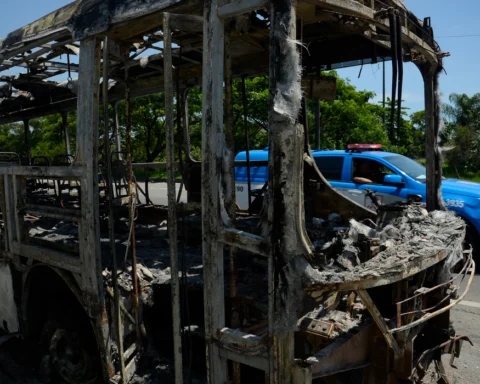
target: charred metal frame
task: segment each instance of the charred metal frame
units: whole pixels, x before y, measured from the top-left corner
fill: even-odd
[[[233,361],[234,383],[240,383],[240,365],[248,365],[264,371],[269,383],[310,383],[312,379],[340,370],[330,358],[330,371],[318,369],[323,360],[299,361],[295,359],[294,344],[298,295],[307,292],[313,300],[320,300],[327,294],[343,291],[354,291],[359,295],[396,360],[407,357],[412,341],[405,332],[434,316],[390,328],[367,290],[378,286],[399,283],[444,260],[447,255],[442,252],[419,264],[408,266],[402,274],[329,285],[312,281],[306,288],[301,280],[302,272],[308,270],[313,248],[305,229],[304,216],[304,173],[307,166],[325,186],[330,200],[319,201],[325,205],[337,200],[344,211],[370,218],[373,214],[343,199],[331,189],[312,161],[306,129],[299,121],[301,98],[300,60],[296,41],[296,22],[315,13],[353,18],[369,26],[363,33],[367,39],[388,51],[396,45],[403,61],[403,44],[410,49],[410,60],[417,64],[424,76],[427,141],[427,208],[431,210],[443,208],[439,190],[441,181],[441,161],[437,143],[438,127],[438,101],[435,96],[442,56],[428,32],[413,23],[399,0],[385,0],[390,8],[378,1],[328,0],[294,2],[290,0],[243,0],[229,3],[218,0],[205,0],[201,9],[171,1],[148,0],[147,4],[134,0],[128,10],[112,9],[108,21],[93,19],[92,30],[78,30],[66,20],[45,38],[15,42],[15,35],[0,52],[0,71],[14,66],[35,68],[30,80],[40,82],[63,73],[78,72],[78,81],[70,79],[64,84],[51,84],[61,96],[65,87],[75,92],[45,104],[31,104],[24,110],[14,109],[18,100],[30,97],[23,91],[17,91],[6,98],[14,107],[0,115],[0,124],[23,119],[28,154],[28,119],[56,112],[62,112],[66,151],[70,153],[66,113],[77,108],[77,142],[75,162],[69,167],[0,166],[2,210],[6,228],[5,249],[1,256],[28,272],[28,267],[19,263],[19,255],[70,274],[94,327],[104,361],[104,377],[111,378],[115,372],[104,341],[110,339],[105,310],[105,293],[115,299],[116,334],[121,335],[122,315],[136,327],[137,335],[136,348],[125,351],[120,344],[121,381],[126,382],[135,368],[134,351],[142,351],[135,260],[133,168],[167,168],[168,217],[172,279],[173,324],[176,383],[183,383],[180,317],[180,283],[178,277],[176,171],[173,105],[175,88],[177,101],[184,95],[187,110],[187,88],[202,84],[202,172],[201,193],[204,284],[204,312],[208,383],[228,382],[228,361]],[[129,210],[132,235],[132,276],[135,294],[135,312],[132,316],[120,302],[116,289],[104,291],[101,273],[99,219],[99,106],[102,100],[106,116],[109,103],[115,103],[125,97],[126,111]],[[232,93],[232,79],[267,71],[269,75],[269,185],[265,207],[268,221],[262,237],[236,230]],[[43,215],[78,221],[80,249],[78,257],[24,242],[23,215],[25,211],[26,178],[66,179],[80,182],[81,200],[79,212],[36,208]],[[236,296],[236,251],[241,250],[250,252],[268,262],[268,336],[262,337],[240,331],[225,318],[224,247],[230,246],[230,297]],[[130,146],[130,97],[159,92],[165,93],[167,163],[163,164],[132,164]],[[253,57],[232,61],[234,34],[231,21],[260,8],[269,19],[268,56],[260,58],[258,66],[246,65]],[[109,118],[104,118],[104,133],[109,212],[112,212],[113,187],[109,145]],[[177,40],[189,48],[180,53],[172,48],[173,29],[180,31],[204,32],[200,40],[186,34]],[[132,24],[148,37],[135,45],[135,52],[128,57],[129,46],[121,41],[131,38],[129,28]],[[71,15],[82,15],[82,11],[97,12],[99,18],[105,15],[100,3],[94,1],[86,10],[74,3],[64,9]],[[185,110],[184,139],[186,167],[192,164],[188,139],[188,114]],[[65,54],[79,55],[79,65],[59,62],[58,56]],[[115,139],[118,152],[119,146],[118,102],[115,106]],[[148,49],[162,50],[162,54],[138,59]],[[110,213],[110,241],[114,250],[113,217]],[[359,356],[348,361],[358,367],[366,366]],[[368,330],[357,337],[367,344],[371,336]],[[130,70],[142,67],[152,72],[131,74]],[[18,79],[0,77],[7,84],[18,84]],[[160,41],[165,42],[162,49],[153,45]],[[440,310],[448,311],[458,300]],[[402,295],[398,303],[411,300]],[[199,51],[203,61],[191,53]],[[100,93],[100,71],[104,85]],[[173,56],[178,67],[173,72]],[[100,58],[103,40],[103,63]]]

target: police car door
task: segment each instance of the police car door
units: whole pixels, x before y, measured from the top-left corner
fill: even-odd
[[[354,195],[349,194],[349,191],[352,190],[352,183],[348,180],[348,176],[351,165],[351,160],[350,156],[345,156],[345,154],[329,155],[325,153],[319,153],[321,154],[314,153],[314,158],[318,168],[334,189],[358,203],[363,204],[363,196],[362,191],[357,191],[361,196],[356,199]]]
[[[352,173],[351,182],[352,188],[348,192],[348,197],[370,209],[376,209],[370,198],[366,196],[366,190],[367,188],[375,192],[379,203],[383,205],[390,204],[404,200],[401,196],[402,186],[400,185],[389,185],[384,182],[385,176],[390,175],[396,175],[398,174],[382,163],[376,160],[359,157],[354,157],[352,160]],[[355,183],[354,177],[361,161],[369,161],[375,169],[375,171],[371,178],[372,183]],[[366,175],[365,178],[369,178]]]

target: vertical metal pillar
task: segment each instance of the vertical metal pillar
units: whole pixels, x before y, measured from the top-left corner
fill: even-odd
[[[180,315],[180,291],[178,273],[177,225],[176,204],[175,177],[175,142],[174,138],[173,89],[172,50],[170,19],[170,13],[163,13],[163,20],[164,52],[164,81],[166,136],[167,172],[168,217],[168,230],[170,250],[171,286],[173,329],[174,355],[175,373],[175,384],[183,384],[182,349]]]
[[[440,154],[438,148],[438,134],[435,121],[435,101],[434,80],[435,72],[432,64],[425,64],[422,72],[424,81],[425,93],[425,112],[426,134],[426,196],[427,210],[432,211],[442,208],[440,187],[441,183],[441,168]]]
[[[62,118],[62,128],[64,136],[64,140],[66,156],[71,154],[70,143],[68,128],[68,114],[69,113],[65,112],[61,114]]]
[[[27,119],[23,121],[24,127],[24,137],[25,151],[28,165],[31,165],[31,154],[30,139],[30,135],[29,120]]]
[[[273,343],[270,352],[270,383],[291,384],[294,364],[294,331],[296,327],[296,316],[292,316],[293,293],[298,287],[298,282],[290,281],[286,275],[286,267],[298,257],[304,257],[303,240],[303,174],[304,128],[296,123],[301,105],[300,66],[299,54],[295,43],[296,35],[296,2],[291,0],[273,0],[271,3],[269,85],[270,89],[269,114],[269,149],[268,232],[270,237],[269,278],[269,333]],[[288,96],[285,96],[285,89],[288,89]]]
[[[402,107],[403,85],[404,73],[403,56],[402,33],[402,26],[400,17],[397,13],[396,17],[397,39],[397,45],[396,47],[398,52],[397,56],[398,64],[398,97],[397,120],[397,145],[400,145],[402,118]]]
[[[217,15],[218,0],[205,0],[204,7],[203,40],[202,119],[202,223],[203,240],[202,244],[204,283],[204,308],[207,366],[207,383],[224,383],[228,382],[227,360],[220,355],[220,348],[215,340],[218,331],[225,326],[224,293],[224,272],[223,245],[220,241],[218,224],[222,222],[219,203],[223,157],[223,93],[224,71],[224,23]]]
[[[394,129],[395,123],[395,114],[396,100],[398,75],[397,44],[396,33],[397,33],[395,12],[392,8],[389,11],[390,30],[391,42],[392,64],[392,90],[391,105],[390,128],[390,139],[391,143],[395,143],[395,133]]]
[[[84,176],[81,180],[81,211],[82,219],[79,224],[79,232],[80,254],[82,262],[82,289],[85,300],[91,312],[91,316],[95,315],[94,310],[100,308],[99,304],[103,302],[103,280],[101,274],[102,269],[101,264],[99,210],[98,170],[99,118],[99,88],[100,66],[100,42],[93,37],[81,41],[80,46],[79,73],[77,108],[77,125],[76,158],[75,165],[84,167]]]
[[[321,136],[320,107],[320,99],[316,98],[318,99],[315,99],[315,149],[320,150],[321,142]]]

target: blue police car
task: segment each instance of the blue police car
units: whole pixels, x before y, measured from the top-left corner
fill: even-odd
[[[417,201],[425,201],[426,189],[426,170],[424,166],[409,158],[395,153],[384,152],[379,144],[350,144],[347,150],[329,150],[313,151],[313,156],[319,169],[332,186],[347,197],[369,208],[374,209],[374,205],[366,193],[366,188],[375,191],[377,198],[381,204],[388,204],[413,198]],[[478,251],[478,247],[480,228],[480,183],[454,179],[444,179],[442,183],[442,195],[448,209],[453,210],[468,223],[467,239]],[[250,175],[251,189],[255,190],[263,187],[268,178],[268,148],[261,150],[253,150],[249,152],[250,158]],[[248,209],[248,183],[246,161],[246,152],[241,152],[236,156],[235,173],[237,204],[242,209]]]

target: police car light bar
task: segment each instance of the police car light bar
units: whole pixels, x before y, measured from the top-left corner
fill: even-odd
[[[348,144],[347,149],[348,147],[348,150],[367,151],[383,150],[382,149],[382,145],[380,144]]]

